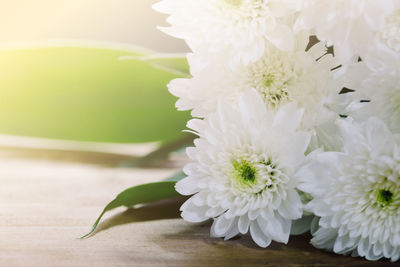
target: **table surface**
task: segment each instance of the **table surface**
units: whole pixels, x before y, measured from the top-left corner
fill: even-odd
[[[216,266],[337,266],[396,266],[388,261],[370,262],[363,259],[341,256],[315,249],[309,244],[307,235],[292,237],[288,245],[274,243],[267,249],[259,249],[247,235],[228,241],[209,237],[210,222],[199,224],[191,224],[180,219],[178,210],[183,199],[176,199],[156,203],[136,209],[118,209],[106,216],[93,236],[83,240],[78,238],[86,233],[102,208],[120,192],[128,187],[141,183],[157,181],[177,172],[183,163],[179,158],[152,169],[114,168],[116,163],[127,159],[127,156],[109,153],[49,150],[0,147],[0,266],[199,266],[203,265]]]

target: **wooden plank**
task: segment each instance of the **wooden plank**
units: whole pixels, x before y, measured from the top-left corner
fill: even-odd
[[[278,266],[395,266],[387,261],[370,262],[360,258],[345,257],[314,249],[308,242],[309,236],[292,237],[288,246],[274,243],[267,249],[259,249],[247,235],[228,241],[209,237],[210,222],[199,224],[191,224],[180,219],[178,209],[183,199],[165,201],[131,210],[119,209],[107,216],[93,236],[82,240],[78,238],[89,230],[92,223],[106,203],[122,190],[132,185],[159,180],[180,170],[180,166],[175,162],[172,167],[165,166],[157,169],[144,169],[112,168],[104,165],[105,160],[97,161],[83,160],[72,161],[52,160],[53,152],[47,150],[48,156],[44,158],[42,150],[40,155],[37,159],[30,150],[24,157],[8,157],[6,153],[0,153],[0,266],[201,266],[205,265],[214,266]],[[85,155],[89,157],[94,155],[75,152],[78,159]]]

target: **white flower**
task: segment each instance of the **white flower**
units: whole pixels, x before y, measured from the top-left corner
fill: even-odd
[[[234,66],[240,63],[247,64],[256,60],[262,56],[264,52],[265,43],[269,41],[281,49],[288,50],[293,47],[292,27],[291,27],[293,19],[291,15],[295,12],[297,4],[294,0],[201,0],[163,0],[152,7],[160,12],[170,14],[167,20],[171,25],[171,27],[161,29],[165,32],[175,37],[184,39],[194,52],[205,51],[211,51],[215,52],[228,51],[230,65]]]
[[[350,119],[343,119],[339,123],[341,129],[344,147],[342,152],[325,152],[315,155],[311,154],[314,158],[298,172],[301,182],[299,188],[314,198],[306,205],[305,209],[313,212],[320,217],[319,228],[313,235],[312,244],[317,247],[332,250],[336,253],[343,254],[352,253],[353,256],[363,256],[370,260],[376,260],[383,257],[396,261],[400,258],[400,149],[398,136],[394,136],[387,128],[383,122],[376,118],[371,118],[366,122],[359,126],[352,123]]]
[[[361,1],[357,0],[303,0],[303,9],[298,19],[296,26],[299,28],[304,28],[315,31],[315,33],[320,40],[328,41],[334,48],[335,54],[343,63],[347,63],[352,57],[361,55],[361,57],[368,56],[368,51],[372,49],[376,49],[377,42],[382,42],[395,49],[399,49],[399,22],[397,10],[400,8],[400,1],[396,0],[383,0],[379,1],[373,0],[365,0]]]
[[[191,222],[201,222],[213,217],[214,221],[211,230],[211,235],[218,237],[232,238],[240,233],[244,234],[249,231],[254,241],[261,247],[266,247],[273,241],[286,243],[289,237],[292,220],[300,218],[302,214],[302,205],[301,200],[296,190],[296,181],[293,176],[299,165],[304,160],[304,153],[309,141],[309,134],[295,131],[301,120],[302,111],[297,109],[295,103],[291,103],[281,108],[275,116],[267,111],[261,98],[256,91],[249,91],[239,97],[240,110],[232,109],[229,104],[221,104],[215,114],[211,114],[204,120],[195,119],[188,123],[188,127],[194,130],[201,138],[195,140],[195,147],[187,148],[187,154],[193,162],[184,167],[184,171],[188,176],[177,183],[176,188],[178,192],[184,195],[194,195],[181,206],[182,218]]]
[[[398,6],[396,10],[391,13],[386,17],[385,26],[384,26],[382,31],[379,33],[378,38],[389,47],[389,48],[398,53],[400,53],[400,7]]]
[[[383,120],[391,130],[397,133],[400,133],[400,62],[395,60],[391,63],[387,58],[386,63],[393,66],[397,63],[397,67],[385,68],[379,68],[375,70],[371,70],[364,62],[357,63],[351,66],[345,76],[345,86],[356,91],[350,94],[354,100],[348,108],[347,114],[358,120],[363,121],[370,117],[375,116]]]
[[[217,103],[222,100],[237,106],[238,94],[255,88],[262,96],[268,110],[276,110],[281,106],[291,101],[295,101],[305,112],[301,128],[307,130],[312,129],[316,126],[336,118],[336,113],[331,111],[328,107],[342,88],[335,80],[335,72],[330,70],[338,65],[331,54],[326,54],[326,48],[323,43],[318,43],[305,52],[308,41],[308,35],[300,35],[296,40],[295,50],[289,52],[280,50],[270,45],[266,47],[265,55],[257,61],[246,66],[242,66],[233,71],[228,67],[224,67],[223,58],[214,58],[214,62],[205,68],[198,67],[204,55],[196,55],[188,60],[195,70],[193,78],[173,80],[168,86],[171,93],[180,98],[175,105],[180,110],[187,110],[192,109],[192,115],[198,117],[204,117],[216,111]]]

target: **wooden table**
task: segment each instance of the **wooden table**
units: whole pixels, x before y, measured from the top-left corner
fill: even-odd
[[[273,243],[268,249],[259,249],[247,235],[227,242],[209,237],[210,222],[196,225],[188,223],[180,219],[178,209],[182,202],[181,199],[156,203],[133,210],[119,209],[107,215],[93,236],[82,240],[78,238],[87,232],[103,207],[121,191],[127,187],[142,183],[156,181],[175,173],[180,169],[182,163],[179,159],[154,169],[141,169],[115,168],[110,165],[127,159],[127,155],[120,155],[113,153],[102,153],[2,147],[0,153],[0,266],[169,266],[293,266],[396,266],[386,261],[369,262],[364,259],[340,256],[315,249],[308,244],[309,237],[305,235],[291,238],[289,245]]]

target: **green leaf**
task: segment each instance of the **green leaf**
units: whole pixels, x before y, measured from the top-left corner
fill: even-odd
[[[291,232],[289,233],[292,235],[299,235],[304,234],[304,233],[309,231],[313,220],[314,220],[315,216],[313,215],[306,215],[301,218],[292,222]]]
[[[172,79],[185,76],[154,66],[155,63],[163,63],[184,72],[186,68],[184,58],[152,60],[146,61],[138,58],[130,60],[120,60],[122,56],[151,57],[147,54],[100,48],[58,47],[6,50],[0,50],[0,133],[5,134],[83,141],[127,143],[173,140],[181,130],[185,128],[186,121],[190,118],[189,112],[178,112],[174,106],[176,99],[167,91],[166,84]]]
[[[150,54],[146,55],[127,56],[121,57],[121,60],[141,60],[149,63],[153,66],[160,69],[171,73],[176,75],[183,76],[190,76],[190,71],[188,63],[184,54]]]
[[[171,176],[164,180],[167,181],[173,181],[177,182],[183,179],[184,178],[188,176],[183,172],[179,172]]]
[[[317,231],[319,227],[319,223],[320,217],[314,216],[314,217],[311,223],[310,229],[310,233],[313,235],[314,235],[316,231]]]
[[[82,238],[88,237],[90,235],[94,232],[101,219],[105,213],[114,209],[120,207],[124,206],[128,208],[138,204],[143,204],[161,200],[166,199],[172,198],[180,196],[179,193],[176,192],[174,187],[176,183],[175,181],[161,181],[163,182],[158,182],[139,185],[127,189],[121,193],[104,208],[104,209],[93,225],[91,231],[87,234],[81,237]]]

